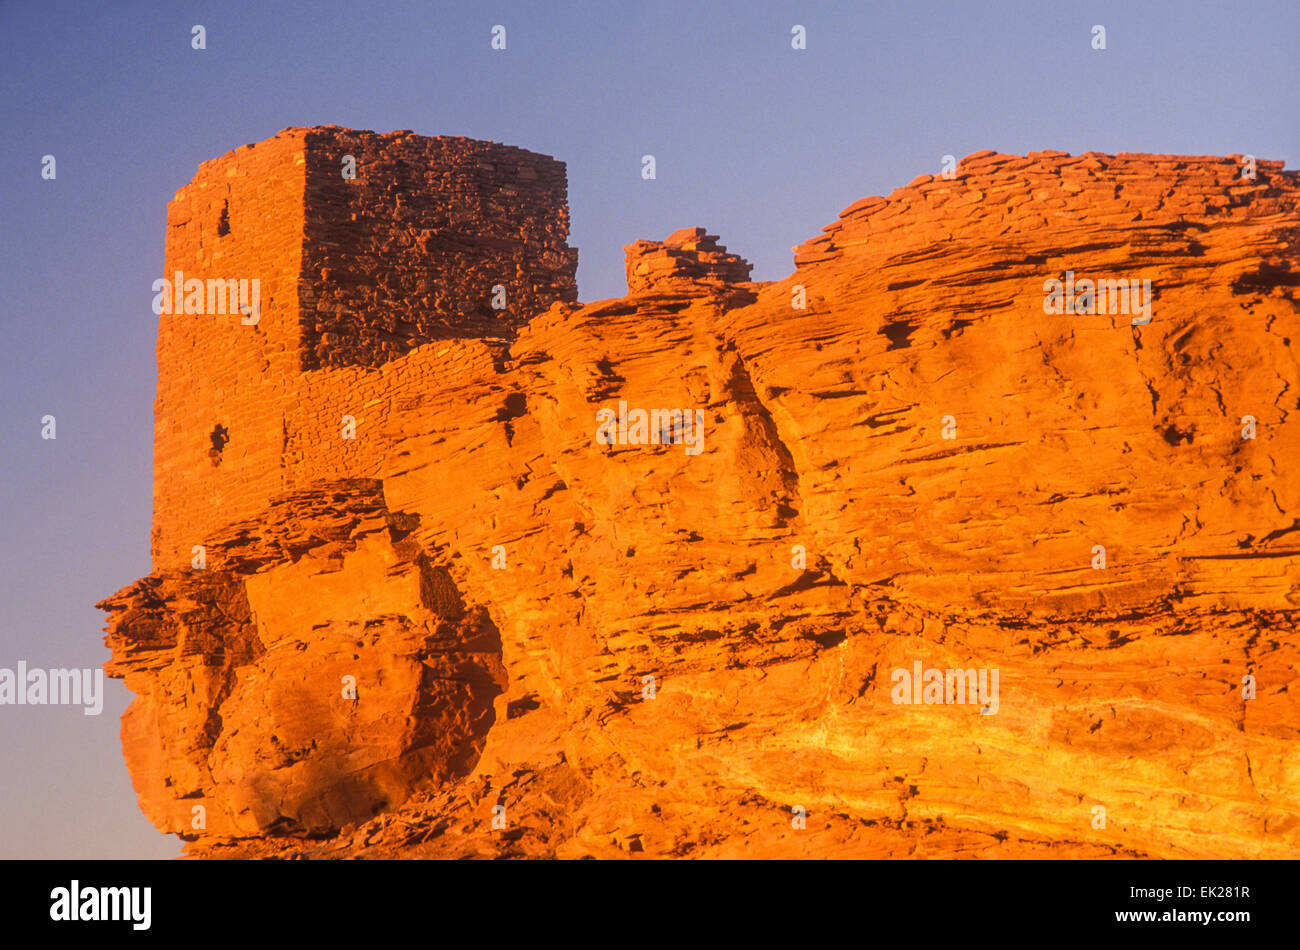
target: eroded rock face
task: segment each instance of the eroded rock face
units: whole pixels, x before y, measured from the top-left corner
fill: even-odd
[[[629,294],[678,289],[697,292],[706,291],[711,288],[748,282],[752,265],[736,254],[728,253],[725,246],[717,245],[718,235],[708,235],[703,227],[679,229],[661,242],[641,240],[625,247],[625,264]]]
[[[1231,158],[977,153],[950,179],[924,177],[886,198],[863,199],[796,253],[796,272],[776,283],[674,281],[583,307],[560,302],[522,326],[514,341],[446,340],[339,378],[306,373],[302,431],[330,432],[363,401],[376,400],[328,482],[295,490],[194,543],[207,545],[205,572],[170,563],[109,600],[111,665],[138,697],[123,722],[124,749],[144,809],[160,828],[195,835],[194,854],[475,855],[1283,857],[1300,847],[1300,648],[1297,641],[1300,420],[1300,181],[1274,161],[1248,180]],[[1150,313],[1051,312],[1051,280],[1150,280]],[[935,701],[898,702],[914,668],[997,673],[997,694]],[[636,416],[677,409],[704,423],[676,440]],[[287,433],[288,466],[307,471],[315,442]],[[618,438],[597,439],[601,409],[619,415]],[[190,828],[195,803],[208,804],[207,829]],[[342,676],[356,676],[357,700],[340,697]]]
[[[377,483],[345,482],[275,501],[261,522],[236,525],[211,545],[212,559],[199,571],[150,575],[103,603],[113,616],[111,675],[120,676],[139,697],[123,718],[124,752],[143,808],[163,831],[192,835],[328,834],[347,823],[403,802],[416,783],[443,782],[469,773],[494,717],[492,702],[503,686],[499,636],[486,610],[466,604],[446,570],[408,537],[414,519],[387,512]]]

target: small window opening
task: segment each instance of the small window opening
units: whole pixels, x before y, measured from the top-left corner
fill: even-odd
[[[212,461],[214,467],[220,464],[222,456],[222,452],[229,440],[229,432],[222,424],[218,423],[214,428],[210,434],[210,438],[212,446],[208,454]]]

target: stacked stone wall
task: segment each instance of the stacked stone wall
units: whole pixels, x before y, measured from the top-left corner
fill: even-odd
[[[576,300],[576,250],[569,247],[564,164],[518,148],[456,137],[429,138],[402,131],[384,135],[327,127],[294,129],[205,163],[169,206],[164,278],[248,282],[247,298],[260,297],[257,313],[244,313],[228,298],[225,313],[160,313],[156,402],[153,555],[156,568],[185,564],[219,527],[254,516],[268,498],[319,479],[376,477],[388,446],[383,434],[395,394],[440,385],[442,357],[471,339],[510,339],[518,327],[554,302]]]

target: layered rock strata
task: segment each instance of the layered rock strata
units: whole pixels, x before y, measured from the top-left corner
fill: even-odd
[[[109,600],[111,671],[138,695],[123,723],[124,749],[145,813],[201,856],[1287,857],[1300,848],[1300,480],[1300,415],[1300,180],[1276,162],[1207,157],[1044,153],[969,155],[951,178],[924,176],[887,197],[863,199],[796,252],[792,275],[757,285],[698,228],[629,255],[629,297],[579,306],[560,300],[504,338],[451,338],[349,366],[335,383],[309,367],[296,377],[302,421],[278,449],[286,485],[215,529],[177,529],[173,557]],[[1088,302],[1082,281],[1123,281],[1149,305],[1149,319]],[[928,670],[985,674],[986,690],[929,689]],[[675,410],[693,424],[669,439],[652,423]],[[180,559],[192,543],[207,552],[202,571]],[[205,368],[160,360],[160,378]],[[337,428],[344,414],[358,422],[350,445]],[[598,439],[602,409],[619,420]]]
[[[627,283],[630,295],[676,288],[695,291],[747,282],[752,266],[739,256],[728,252],[725,247],[717,244],[718,236],[707,234],[704,228],[685,228],[674,232],[661,242],[640,240],[625,247]]]

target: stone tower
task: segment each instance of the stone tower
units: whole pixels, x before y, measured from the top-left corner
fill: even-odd
[[[204,163],[169,205],[164,279],[178,285],[160,308],[155,435],[153,558],[156,569],[183,564],[211,531],[254,513],[276,494],[319,476],[364,476],[379,448],[373,442],[340,440],[338,408],[367,376],[423,344],[456,338],[509,339],[520,325],[556,301],[576,302],[576,250],[568,246],[567,184],[563,162],[518,148],[459,137],[424,137],[405,131],[383,134],[330,127],[292,128]]]

